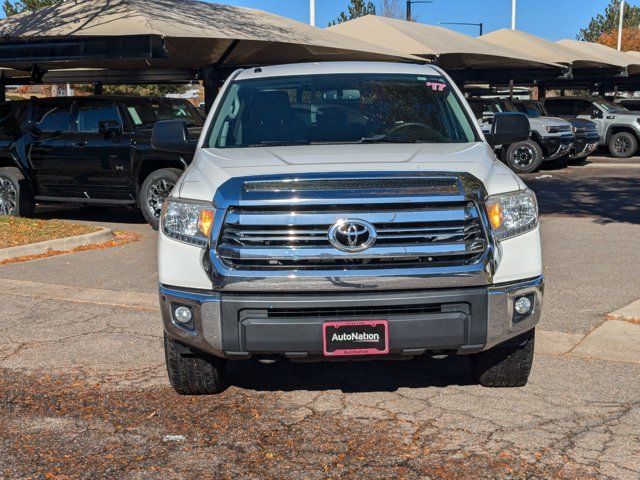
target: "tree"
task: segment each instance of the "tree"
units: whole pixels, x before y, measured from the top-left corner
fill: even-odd
[[[35,11],[48,6],[61,2],[61,0],[4,0],[3,7],[4,12],[7,17],[12,16],[27,11]]]
[[[624,28],[622,34],[622,51],[640,51],[640,29],[636,28]],[[617,46],[617,39],[618,35],[616,30],[602,35],[597,40],[597,42],[615,49]]]
[[[383,0],[381,6],[381,16],[391,18],[401,19],[405,19],[406,15],[405,8],[407,7],[403,7],[400,0]]]
[[[619,20],[619,10],[620,0],[611,0],[609,5],[605,9],[604,14],[600,14],[592,18],[587,28],[581,29],[576,38],[579,40],[595,42],[603,35],[614,31],[618,28]],[[636,28],[640,26],[640,7],[630,5],[629,2],[625,2],[623,28]]]
[[[376,13],[375,5],[370,1],[365,2],[365,0],[350,0],[347,12],[342,11],[339,16],[336,20],[330,23],[330,25],[336,25],[337,23],[341,23],[363,16],[371,14],[371,15],[375,15]]]

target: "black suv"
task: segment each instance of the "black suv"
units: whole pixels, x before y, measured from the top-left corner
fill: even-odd
[[[150,143],[153,126],[158,120],[181,119],[186,121],[190,136],[197,138],[203,124],[202,117],[191,104],[183,100],[162,98],[94,96],[90,97],[64,97],[7,102],[0,105],[0,214],[29,216],[34,212],[35,202],[73,202],[83,204],[128,205],[139,207],[149,223],[156,229],[162,204],[191,158],[183,158],[174,153],[153,150]]]

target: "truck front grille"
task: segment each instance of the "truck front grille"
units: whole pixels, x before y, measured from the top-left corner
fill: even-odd
[[[476,204],[470,201],[417,203],[396,203],[391,199],[387,204],[297,206],[229,207],[217,244],[217,254],[226,267],[241,270],[310,270],[379,269],[399,267],[418,267],[467,265],[478,262],[488,245]],[[377,234],[376,242],[368,249],[355,253],[344,252],[333,247],[329,242],[328,231],[335,223],[345,219],[365,220],[375,227]]]

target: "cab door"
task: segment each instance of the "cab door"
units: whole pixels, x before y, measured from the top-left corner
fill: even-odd
[[[27,135],[31,135],[31,140],[27,149],[27,157],[30,171],[35,181],[37,189],[37,195],[47,197],[72,197],[77,195],[76,180],[74,172],[74,134],[71,130],[71,111],[72,103],[67,100],[37,100],[32,103],[31,120],[31,130]]]
[[[575,102],[575,110],[578,118],[590,120],[596,124],[598,133],[603,140],[606,136],[606,131],[605,118],[606,112],[604,112],[594,103],[588,100],[576,99]]]
[[[87,98],[78,100],[74,117],[75,142],[74,143],[77,168],[77,182],[85,185],[88,196],[98,200],[117,200],[133,202],[135,191],[133,179],[131,151],[132,143],[132,133],[126,129],[122,113],[116,100]]]

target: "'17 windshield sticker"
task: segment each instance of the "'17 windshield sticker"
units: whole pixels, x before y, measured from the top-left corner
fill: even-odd
[[[434,92],[444,92],[447,86],[447,84],[443,82],[433,81],[426,81],[426,86],[431,88]]]

